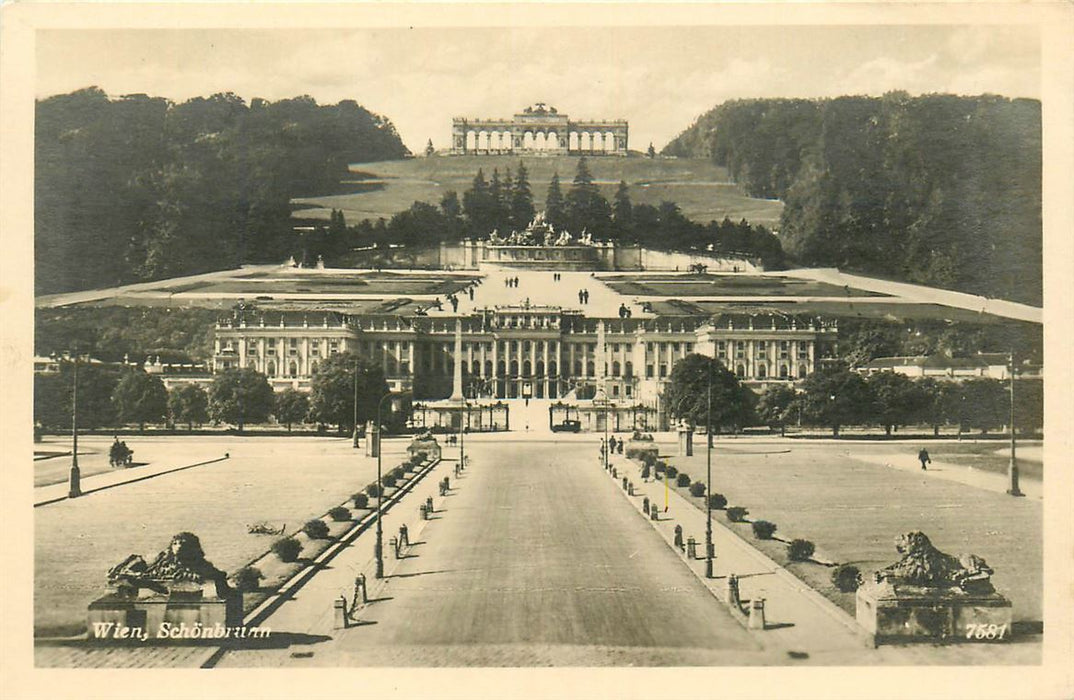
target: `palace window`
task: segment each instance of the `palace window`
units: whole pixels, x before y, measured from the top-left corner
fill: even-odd
[[[654,366],[651,364],[647,364],[646,367],[646,377],[651,379],[654,375]]]
[[[789,375],[789,371],[787,365],[780,365],[779,375],[781,379],[787,379]]]
[[[767,374],[767,367],[763,364],[759,364],[757,370],[757,374],[758,378],[766,378]]]
[[[689,353],[693,352],[693,344],[691,343],[686,343],[685,346],[685,353]]]
[[[660,367],[660,377],[663,378],[667,376],[667,365],[661,362]]]
[[[633,367],[631,361],[626,361],[624,365],[624,369],[625,377],[629,378],[633,376]]]
[[[717,357],[722,359],[726,357],[726,341],[717,341]]]
[[[621,375],[621,366],[619,361],[613,361],[612,366],[612,374],[617,377]]]
[[[767,341],[758,341],[756,346],[757,352],[757,358],[763,359],[766,357]]]
[[[400,373],[403,375],[410,375],[410,364],[408,360],[404,360],[400,362]]]
[[[629,398],[632,394],[632,386],[628,384],[628,385],[625,386],[625,396]]]
[[[736,375],[740,378],[745,378],[745,368],[743,364],[738,364],[736,367]]]
[[[620,393],[620,388],[618,384],[614,384],[612,387],[612,396],[615,397],[619,397]]]

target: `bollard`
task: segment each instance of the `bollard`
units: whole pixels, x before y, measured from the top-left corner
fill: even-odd
[[[399,538],[401,546],[409,546],[408,528],[407,528],[406,524],[401,524],[399,531]]]
[[[731,607],[736,609],[740,607],[739,589],[737,576],[733,574],[729,574],[726,580],[725,597],[725,602]]]
[[[650,501],[648,497],[646,496],[643,500],[643,511],[647,514],[649,513],[650,509]]]
[[[659,512],[657,504],[655,502],[651,504],[650,519],[655,521],[659,519]]]
[[[368,603],[368,592],[366,580],[366,576],[363,574],[359,574],[355,580],[355,602],[359,598],[358,593],[360,592],[361,603],[364,604]]]
[[[445,476],[443,480],[445,490],[450,490],[450,484],[449,477]]]
[[[434,512],[433,504],[433,500],[430,495],[426,500],[426,508],[428,515]]]
[[[627,487],[628,495],[633,496],[635,495],[634,486],[632,482],[629,482]]]
[[[674,545],[681,550],[683,547],[683,531],[681,525],[676,525],[674,531]]]
[[[764,598],[753,598],[750,603],[750,610],[747,628],[761,630],[765,629]]]
[[[694,537],[690,536],[687,541],[687,555],[689,559],[696,559],[696,547],[697,543]]]
[[[392,548],[394,552],[394,558],[398,560],[400,556],[398,540],[394,537],[389,539],[389,543]]]
[[[428,520],[428,513],[426,505],[423,502],[419,507],[420,516],[422,520]]]
[[[347,603],[346,599],[342,594],[340,597],[334,601],[334,629],[346,629],[348,626],[348,620]]]
[[[628,488],[628,481],[627,477],[622,477],[622,488],[625,490],[629,489]]]
[[[613,466],[611,469],[611,473],[613,478],[618,478],[617,473],[617,469]]]

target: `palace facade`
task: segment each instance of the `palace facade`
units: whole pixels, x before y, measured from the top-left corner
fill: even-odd
[[[218,320],[215,336],[214,370],[245,366],[266,374],[276,390],[291,387],[306,391],[319,364],[336,353],[350,353],[379,362],[393,391],[411,391],[419,401],[472,399],[477,402],[505,401],[509,404],[542,400],[593,412],[593,399],[613,401],[617,430],[632,426],[653,428],[667,422],[659,398],[676,362],[692,352],[714,357],[753,388],[799,380],[836,353],[836,322],[768,309],[752,311],[740,309],[706,318],[687,315],[646,318],[593,318],[580,310],[534,304],[482,308],[468,314],[428,316],[412,312],[355,314],[306,310],[237,309]]]
[[[452,154],[505,154],[538,153],[580,155],[627,155],[629,130],[628,122],[622,119],[606,120],[574,120],[543,103],[537,103],[508,119],[455,117],[452,123]]]

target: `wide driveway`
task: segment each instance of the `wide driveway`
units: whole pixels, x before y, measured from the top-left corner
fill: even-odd
[[[360,615],[368,624],[333,633],[334,641],[306,648],[314,654],[289,657],[294,664],[357,665],[663,665],[772,663],[775,656],[762,651],[755,638],[740,627],[635,510],[630,508],[598,464],[593,446],[579,443],[482,443],[475,440],[468,446],[472,461],[434,519],[411,531],[417,544],[391,573],[378,598]],[[225,665],[244,665],[243,652],[234,652]],[[245,662],[257,664],[255,651]]]

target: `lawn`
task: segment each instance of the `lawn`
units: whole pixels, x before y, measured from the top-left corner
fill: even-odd
[[[607,285],[621,294],[688,297],[695,296],[829,296],[844,298],[849,294],[847,289],[826,283],[787,277],[771,276],[754,276],[709,274],[684,276],[642,274],[638,275],[621,275],[601,278]],[[851,290],[854,296],[862,297],[886,295],[856,289]]]
[[[231,452],[229,460],[107,490],[35,509],[34,626],[38,636],[73,635],[84,631],[87,604],[105,592],[107,570],[133,552],[151,560],[178,531],[190,531],[199,536],[208,560],[229,574],[267,549],[274,537],[248,534],[246,525],[264,521],[276,527],[286,524],[288,533],[298,530],[306,520],[320,516],[375,480],[376,461],[353,449],[347,439],[304,437],[210,437],[144,439],[134,448],[138,457],[154,463],[160,460],[179,462],[196,451]],[[394,467],[402,458],[405,441],[385,441],[384,467]]]
[[[438,156],[352,165],[355,181],[348,192],[296,199],[293,203],[304,206],[295,214],[303,218],[328,218],[331,209],[341,209],[350,224],[368,218],[388,217],[418,201],[437,204],[446,191],[453,190],[461,197],[480,167],[488,180],[496,168],[503,174],[508,167],[515,172],[521,159],[527,169],[535,201],[539,209],[546,197],[548,184],[554,172],[558,172],[564,189],[568,188],[574,176],[578,158],[571,156],[529,156],[522,158],[502,156]],[[611,201],[620,181],[625,180],[630,188],[631,202],[658,206],[664,199],[676,202],[687,217],[703,223],[728,217],[736,221],[743,218],[758,224],[775,225],[779,220],[783,205],[779,201],[750,198],[736,185],[730,182],[726,170],[705,159],[653,159],[634,157],[592,157],[587,159],[588,166],[603,195]]]
[[[981,556],[996,570],[992,580],[998,590],[1013,601],[1015,621],[1040,621],[1042,617],[1042,501],[1028,498],[1015,499],[1004,494],[851,459],[851,450],[895,455],[902,448],[877,444],[805,444],[787,441],[748,441],[720,440],[713,456],[713,492],[724,493],[730,504],[748,508],[750,520],[763,519],[778,524],[776,535],[786,540],[801,538],[815,542],[817,560],[854,564],[867,573],[894,562],[900,557],[893,547],[895,537],[912,529],[925,532],[937,548],[954,555],[969,552]],[[784,543],[754,540],[749,523],[731,525],[736,532],[853,615],[855,596],[838,592],[829,580],[831,569],[815,562],[787,562]],[[705,480],[705,449],[696,449],[694,457],[671,457],[667,461],[696,480]],[[721,511],[713,516],[730,525]]]

